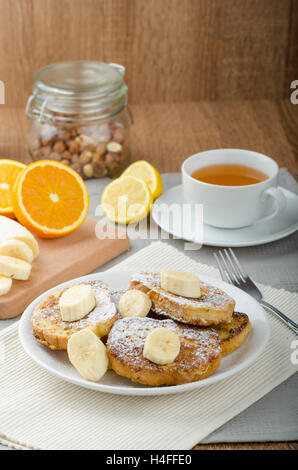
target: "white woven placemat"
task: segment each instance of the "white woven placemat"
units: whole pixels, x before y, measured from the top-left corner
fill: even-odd
[[[291,343],[297,337],[276,318],[268,314],[271,326],[271,340],[266,350],[256,363],[246,370],[227,380],[193,392],[176,395],[149,397],[131,397],[110,395],[81,388],[57,379],[41,369],[23,352],[18,339],[17,324],[13,325],[0,333],[0,402],[0,442],[18,448],[63,449],[160,449],[164,450],[189,449],[205,437],[263,396],[298,370],[298,366],[291,363]],[[175,249],[161,242],[157,242],[133,255],[114,268],[114,270],[178,268],[184,270],[196,270],[207,275],[218,277],[218,272],[213,268],[193,261]],[[298,321],[298,295],[266,286],[260,286],[265,298],[294,320]]]

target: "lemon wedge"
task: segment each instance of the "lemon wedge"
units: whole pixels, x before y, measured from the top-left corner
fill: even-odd
[[[122,176],[108,184],[104,190],[101,200],[101,205],[104,212],[109,218],[115,222],[122,224],[126,224],[138,221],[146,217],[150,210],[153,200],[150,190],[146,183],[141,179],[131,176]]]
[[[133,176],[142,180],[147,184],[152,194],[154,200],[158,198],[162,194],[163,188],[163,184],[162,179],[160,174],[156,168],[146,161],[141,160],[133,163],[124,171],[120,177],[129,176]]]

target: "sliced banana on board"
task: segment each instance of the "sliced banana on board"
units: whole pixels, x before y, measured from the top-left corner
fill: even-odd
[[[108,358],[105,345],[103,343],[90,329],[84,329],[74,334],[72,334],[68,342],[67,349],[69,359],[72,364],[78,371],[85,380],[98,382],[106,372],[108,367]]]
[[[2,255],[14,257],[22,260],[27,262],[31,264],[33,262],[34,256],[33,252],[29,246],[29,245],[24,242],[20,240],[15,239],[11,238],[13,239],[6,240],[0,243],[0,255]]]
[[[82,284],[80,285],[76,285],[66,290],[62,295],[59,302],[61,316],[64,321],[75,321],[79,320],[84,317],[94,309],[96,302],[91,286],[86,284]]]
[[[145,341],[143,352],[144,357],[153,362],[160,365],[165,365],[171,363],[175,360],[178,355],[180,351],[180,339],[177,333],[174,332],[165,328],[157,328],[152,331],[147,337]]]
[[[0,242],[2,242],[12,238],[22,241],[28,245],[31,249],[35,258],[39,252],[39,247],[37,242],[33,235],[24,227],[16,221],[8,218],[4,216],[0,216]]]
[[[10,277],[19,280],[28,280],[31,272],[32,266],[28,263],[22,260],[9,256],[0,255],[0,275]]]
[[[0,275],[0,296],[7,294],[10,290],[12,285],[12,279],[9,277],[7,277]]]
[[[163,270],[161,273],[161,287],[165,290],[176,295],[191,298],[199,298],[201,294],[200,291],[200,281],[198,277],[190,273],[180,271],[172,270]]]
[[[120,299],[118,307],[118,310],[122,318],[129,317],[146,317],[149,312],[151,308],[152,304],[151,300],[148,295],[136,289],[131,289],[124,293]]]

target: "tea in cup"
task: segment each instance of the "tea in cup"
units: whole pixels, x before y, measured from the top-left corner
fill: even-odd
[[[278,166],[274,160],[262,154],[252,151],[236,149],[217,149],[198,153],[185,160],[182,166],[183,189],[185,202],[195,204],[203,204],[204,218],[204,223],[223,228],[238,228],[247,226],[262,220],[267,220],[277,216],[286,206],[286,199],[281,189],[277,187]]]

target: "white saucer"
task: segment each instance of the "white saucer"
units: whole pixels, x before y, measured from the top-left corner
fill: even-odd
[[[253,328],[251,333],[242,345],[231,354],[223,358],[220,367],[209,377],[203,380],[174,386],[152,387],[131,382],[130,380],[115,374],[112,370],[108,370],[100,382],[90,382],[83,379],[70,363],[66,351],[53,351],[37,342],[33,334],[31,319],[32,314],[36,306],[46,297],[58,289],[79,282],[91,280],[101,280],[108,284],[111,289],[126,289],[133,271],[125,271],[117,272],[113,271],[93,274],[66,282],[44,293],[29,305],[22,316],[19,325],[19,335],[22,346],[31,358],[41,367],[61,379],[86,388],[108,393],[130,395],[157,395],[179,393],[201,388],[231,377],[252,364],[263,352],[268,342],[270,334],[270,327],[266,312],[258,302],[243,291],[236,287],[217,279],[213,279],[199,274],[202,280],[223,290],[235,299],[236,305],[235,310],[248,314]]]
[[[287,206],[284,212],[280,216],[265,222],[260,222],[244,228],[238,229],[223,229],[204,224],[203,229],[203,244],[206,245],[222,247],[244,247],[264,244],[281,239],[293,233],[298,230],[298,196],[292,192],[280,187],[287,199]],[[167,217],[162,217],[158,207],[162,204],[167,205],[176,204],[180,205],[184,204],[183,190],[182,185],[174,187],[167,191],[157,200],[156,200],[152,209],[152,216],[155,222],[165,231],[178,238],[197,243],[200,241],[195,238],[192,225],[194,221],[189,218],[189,223],[182,224],[176,219],[167,220]]]

